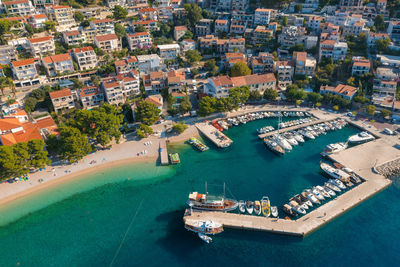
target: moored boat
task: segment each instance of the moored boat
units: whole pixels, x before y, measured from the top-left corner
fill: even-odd
[[[329,198],[332,196],[327,192],[326,191],[322,186],[317,185],[316,187],[315,185],[316,191],[317,189],[320,193],[321,194],[324,196],[322,197]]]
[[[297,214],[292,208],[289,204],[284,204],[282,208],[283,211],[290,216],[293,217],[297,216]]]
[[[325,191],[331,196],[335,196],[336,195],[335,191],[334,191],[330,188],[325,185],[323,186],[322,186]]]
[[[292,208],[293,210],[299,214],[303,214],[302,215],[306,214],[306,212],[304,208],[300,206],[297,202],[293,200],[294,201],[290,201],[289,204]]]
[[[341,189],[346,189],[346,187],[340,180],[336,179],[331,179],[329,180],[328,181],[328,182],[340,188]]]
[[[212,238],[202,233],[198,232],[198,235],[200,239],[207,243],[210,243],[212,240]]]
[[[359,144],[374,140],[375,138],[374,136],[369,133],[365,131],[364,131],[352,136],[351,135],[348,139],[348,142],[351,144]]]
[[[261,205],[259,200],[255,200],[257,201],[254,201],[254,213],[257,215],[261,215]]]
[[[305,194],[307,199],[311,201],[311,202],[315,204],[319,204],[321,203],[314,194],[312,194],[311,190],[307,189],[309,190],[305,190]]]
[[[320,165],[321,169],[327,174],[332,177],[336,179],[349,179],[350,177],[351,176],[347,173],[339,169],[335,168],[328,164],[323,162],[321,162]]]
[[[171,153],[170,152],[169,157],[171,164],[176,164],[180,163],[180,161],[179,154],[177,153]]]
[[[190,207],[194,209],[214,211],[231,211],[235,210],[238,206],[238,202],[236,200],[230,199],[225,198],[224,194],[221,196],[214,196],[207,193],[205,194],[201,194],[197,192],[193,192],[189,194],[188,202],[187,203]],[[207,188],[205,191],[207,192]]]
[[[272,151],[280,155],[284,155],[285,154],[285,150],[274,141],[270,138],[265,138],[264,140],[264,144]]]
[[[245,203],[243,200],[240,200],[238,204],[239,211],[242,213],[245,213],[246,212]]]
[[[333,184],[329,182],[325,182],[325,187],[329,188],[334,191],[337,192],[341,192],[341,189],[334,184]]]
[[[210,234],[217,234],[222,232],[223,231],[223,227],[220,223],[210,220],[186,220],[185,223],[185,228],[190,231],[197,232],[195,233]]]
[[[278,217],[278,208],[275,206],[271,206],[271,215],[274,217]]]
[[[246,211],[250,214],[252,214],[254,209],[254,206],[252,201],[246,201]]]
[[[335,143],[327,145],[324,150],[321,154],[322,156],[326,156],[337,153],[341,151],[346,149],[348,146],[346,141],[346,143],[342,142],[338,142],[340,143]]]
[[[267,217],[269,217],[271,213],[270,201],[268,197],[264,196],[261,200],[261,210],[263,215]]]

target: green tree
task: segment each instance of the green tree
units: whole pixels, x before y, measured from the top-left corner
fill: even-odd
[[[250,75],[251,74],[251,70],[250,69],[247,65],[246,63],[242,62],[238,62],[233,65],[231,69],[231,76],[234,77]]]
[[[391,115],[391,111],[390,111],[386,109],[382,109],[381,112],[382,115],[385,119],[385,117],[389,117]]]
[[[339,106],[337,105],[335,105],[332,107],[334,111],[338,111],[339,110]]]
[[[126,34],[126,30],[124,26],[119,23],[115,23],[114,26],[114,30],[116,35],[120,38],[124,37]]]
[[[216,105],[216,99],[212,97],[206,96],[207,97],[203,97],[199,102],[198,116],[206,116],[216,111],[215,107]]]
[[[30,166],[33,168],[38,169],[43,168],[51,163],[51,161],[48,157],[48,152],[44,150],[44,146],[45,144],[43,140],[31,140],[27,143],[28,147],[28,151],[30,156]]]
[[[276,90],[272,88],[269,88],[264,91],[264,93],[263,98],[267,100],[276,100],[277,96],[278,98],[278,94],[277,90]]]
[[[294,12],[296,13],[300,13],[302,10],[303,6],[300,4],[296,4],[294,7]]]
[[[302,52],[306,51],[306,50],[305,46],[301,43],[294,45],[289,48],[289,53],[291,53],[291,54],[296,51],[297,52]]]
[[[216,66],[216,62],[214,58],[207,60],[204,65],[204,66],[208,71],[212,71]]]
[[[383,52],[387,51],[390,43],[390,39],[378,39],[375,44],[376,48],[379,52]]]
[[[315,104],[316,103],[321,102],[323,98],[321,94],[314,92],[307,94],[307,100],[310,102]]]
[[[283,16],[282,22],[282,26],[287,26],[288,22],[288,18],[285,16],[284,18]]]
[[[26,112],[30,113],[35,110],[36,106],[38,102],[36,98],[32,97],[28,97],[26,98],[25,99],[24,104],[24,108]]]
[[[73,79],[72,80],[74,85],[74,89],[80,89],[84,87],[84,83],[80,80],[76,78],[75,78]]]
[[[187,52],[186,50],[185,56],[187,60],[190,64],[193,64],[201,60],[202,58],[201,54],[196,50],[188,50]]]
[[[6,179],[13,176],[18,168],[17,165],[17,158],[13,151],[13,148],[10,146],[0,146],[0,180]]]
[[[159,120],[159,117],[160,111],[156,105],[143,100],[144,101],[139,101],[135,110],[135,118],[136,120],[148,125],[154,124],[155,122]]]
[[[232,99],[233,104],[237,107],[238,106],[241,104],[242,104],[246,103],[250,95],[250,90],[248,86],[240,86],[242,87],[237,87],[230,89],[229,94],[229,98]]]
[[[135,27],[135,32],[147,32],[146,28],[142,25],[141,26],[140,24]]]
[[[292,85],[288,86],[285,92],[285,95],[288,101],[294,102],[297,100],[303,100],[305,99],[307,95],[305,91],[301,89],[298,88],[297,85]]]
[[[23,142],[22,143],[18,143],[12,146],[13,152],[16,158],[16,163],[14,171],[15,171],[14,175],[17,176],[23,175],[28,173],[30,168],[30,157],[27,143]]]
[[[76,11],[74,15],[74,18],[79,22],[83,22],[85,19],[84,15],[80,12],[78,11]]]
[[[203,18],[202,13],[202,9],[196,4],[184,4],[184,9],[185,9],[187,13],[187,17],[188,21],[192,28],[193,29],[196,23]]]
[[[151,135],[153,133],[153,129],[149,126],[144,124],[140,124],[138,128],[136,134],[137,132],[138,137],[142,138],[142,139],[147,137],[147,135]]]
[[[175,123],[172,127],[172,129],[179,134],[183,133],[188,127],[187,123],[186,125],[185,122],[186,121],[181,121],[183,122]]]
[[[194,36],[192,32],[188,30],[187,30],[184,35],[180,38],[180,40],[189,39],[193,39],[193,35]]]
[[[87,136],[81,133],[77,128],[66,126],[60,126],[59,129],[60,136],[58,142],[58,149],[60,153],[60,158],[67,161],[71,163],[75,162],[81,159],[85,156],[92,151],[92,149],[88,141]]]
[[[322,106],[321,102],[317,102],[317,103],[314,105],[318,108]]]
[[[29,24],[25,24],[25,29],[29,36],[32,36],[34,34],[34,30],[32,26]]]
[[[368,105],[365,109],[366,113],[371,116],[373,116],[375,114],[376,108],[374,105]]]
[[[0,22],[0,34],[2,35],[9,32],[11,27],[11,22],[9,20],[1,19]]]
[[[250,90],[249,100],[253,101],[257,101],[261,100],[262,96],[258,90]]]
[[[113,14],[114,18],[118,20],[121,20],[126,18],[128,14],[128,11],[124,8],[119,5],[117,5],[114,7]]]
[[[55,30],[55,26],[56,26],[55,22],[51,21],[46,21],[45,20],[44,25],[45,30],[49,31],[53,31]]]
[[[179,110],[180,113],[183,114],[184,114],[192,110],[192,105],[188,96],[185,96],[184,100],[180,103]]]
[[[384,31],[385,29],[385,27],[384,16],[380,14],[375,17],[374,25],[375,27],[378,31]]]

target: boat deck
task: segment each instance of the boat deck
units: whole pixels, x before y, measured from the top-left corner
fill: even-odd
[[[216,146],[221,148],[230,146],[233,142],[233,141],[224,134],[208,123],[204,122],[206,123],[198,123],[195,125],[198,130],[216,145]]]

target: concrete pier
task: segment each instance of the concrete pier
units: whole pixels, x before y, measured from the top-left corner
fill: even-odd
[[[161,165],[169,165],[169,161],[167,147],[165,139],[161,139],[159,145],[159,150],[161,162]]]
[[[213,126],[210,124],[206,122],[202,123],[198,123],[195,125],[198,130],[205,136],[214,143],[217,147],[222,148],[230,146],[233,142],[233,141],[224,134],[218,130]]]

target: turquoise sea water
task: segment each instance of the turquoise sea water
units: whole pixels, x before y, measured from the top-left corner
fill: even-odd
[[[322,265],[327,266],[364,265],[368,266],[397,265],[400,259],[399,183],[395,182],[391,187],[363,203],[305,238],[301,238],[227,229],[220,235],[213,237],[213,242],[207,245],[194,234],[184,229],[182,219],[188,194],[192,189],[203,193],[205,180],[209,183],[209,191],[221,192],[222,188],[210,185],[227,183],[227,195],[231,194],[238,199],[255,200],[267,194],[272,204],[280,206],[292,196],[313,185],[321,184],[326,180],[319,169],[320,153],[325,145],[334,142],[343,141],[358,130],[348,127],[339,131],[332,132],[294,148],[292,152],[281,158],[267,150],[254,131],[264,125],[277,125],[276,119],[267,119],[235,127],[225,133],[235,141],[229,149],[220,150],[207,143],[211,150],[201,153],[186,144],[172,145],[169,149],[180,153],[181,165],[163,168],[150,163],[140,163],[108,170],[82,179],[67,182],[55,190],[47,191],[20,200],[0,209],[0,266],[244,266],[310,266]]]

